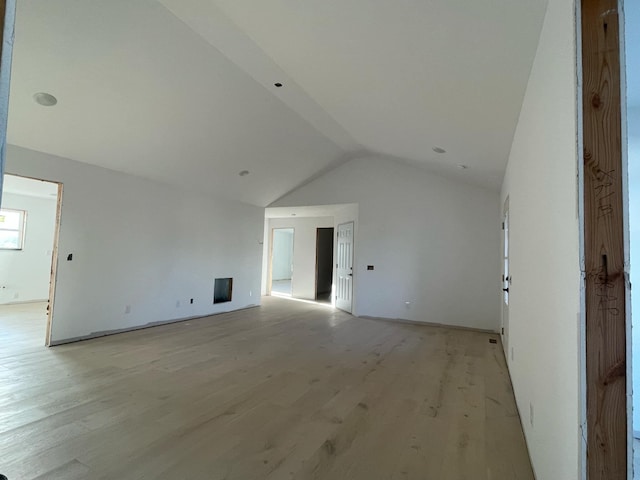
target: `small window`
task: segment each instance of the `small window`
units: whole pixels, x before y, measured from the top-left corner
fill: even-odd
[[[232,294],[233,278],[216,278],[214,285],[214,304],[219,303],[230,302],[232,299]]]
[[[22,250],[23,246],[25,227],[26,212],[21,210],[0,209],[0,249],[9,250]]]

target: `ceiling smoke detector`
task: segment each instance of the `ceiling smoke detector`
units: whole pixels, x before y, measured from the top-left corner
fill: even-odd
[[[433,149],[432,150],[437,153],[440,154],[446,153],[446,150],[440,147],[433,147]]]
[[[58,101],[56,97],[48,93],[44,92],[38,92],[33,95],[34,101],[40,105],[48,107],[56,105]]]
[[[248,175],[250,172],[248,170],[244,170],[240,172],[239,171],[239,176],[243,177]]]
[[[278,88],[282,87],[283,85],[282,83],[278,82],[273,84],[275,85],[274,86]]]

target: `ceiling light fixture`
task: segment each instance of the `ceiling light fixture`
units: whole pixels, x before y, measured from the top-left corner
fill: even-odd
[[[239,171],[239,176],[243,177],[248,175],[250,172],[248,170],[244,170],[240,172]]]
[[[279,88],[283,86],[283,84],[279,82],[278,82],[274,84],[275,86],[275,87]]]
[[[53,106],[57,104],[57,98],[49,93],[43,92],[38,92],[33,95],[34,101],[40,105],[48,107]]]
[[[432,150],[437,153],[440,154],[446,153],[446,150],[440,147],[433,147],[433,149]]]
[[[297,214],[296,213],[292,213],[291,216],[296,216]]]

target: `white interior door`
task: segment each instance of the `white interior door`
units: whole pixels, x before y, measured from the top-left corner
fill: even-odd
[[[508,203],[505,203],[503,222],[502,226],[503,230],[503,263],[502,286],[503,295],[502,312],[502,327],[501,331],[503,344],[505,351],[505,355],[508,356],[509,312],[509,291],[510,283],[509,260],[509,216]]]
[[[336,299],[335,306],[340,309],[352,313],[353,273],[353,256],[354,234],[354,222],[347,223],[338,225],[337,232],[336,265],[336,278],[337,282],[336,289]]]

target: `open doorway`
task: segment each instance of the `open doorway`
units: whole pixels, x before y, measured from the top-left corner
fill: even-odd
[[[0,337],[4,354],[49,344],[55,282],[55,269],[57,262],[57,241],[59,224],[62,186],[57,183],[5,174],[0,208]]]
[[[503,346],[507,359],[509,356],[509,347],[508,343],[509,335],[509,288],[510,284],[509,263],[509,200],[507,196],[503,209],[502,234],[502,246],[503,260],[502,265],[503,269],[502,276],[502,320],[501,333]]]
[[[317,228],[316,233],[316,301],[321,302],[331,303],[331,297],[333,281],[334,236],[334,228]]]
[[[295,232],[293,228],[274,228],[272,231],[272,251],[271,274],[271,286],[270,290],[273,295],[277,295],[292,296],[293,263],[294,253],[294,236]]]
[[[358,204],[338,204],[330,205],[286,207],[270,207],[265,209],[265,216],[263,250],[263,273],[261,289],[263,295],[272,295],[313,303],[330,308],[338,307],[350,313],[356,300],[351,288],[357,279],[357,273],[353,267],[355,251],[353,241],[356,235],[358,214]],[[293,248],[284,249],[288,253],[281,258],[287,259],[278,267],[278,252],[284,250],[277,245],[281,238],[279,234],[287,231],[289,235],[285,245],[291,240]],[[288,279],[284,275],[291,272],[291,290]],[[349,262],[347,268],[338,268],[341,263]],[[288,254],[291,255],[291,265],[288,264]],[[338,285],[350,287],[338,289]],[[277,270],[286,270],[282,275]],[[347,282],[341,280],[348,276]],[[338,235],[342,228],[342,236]],[[340,296],[340,292],[347,294]]]

